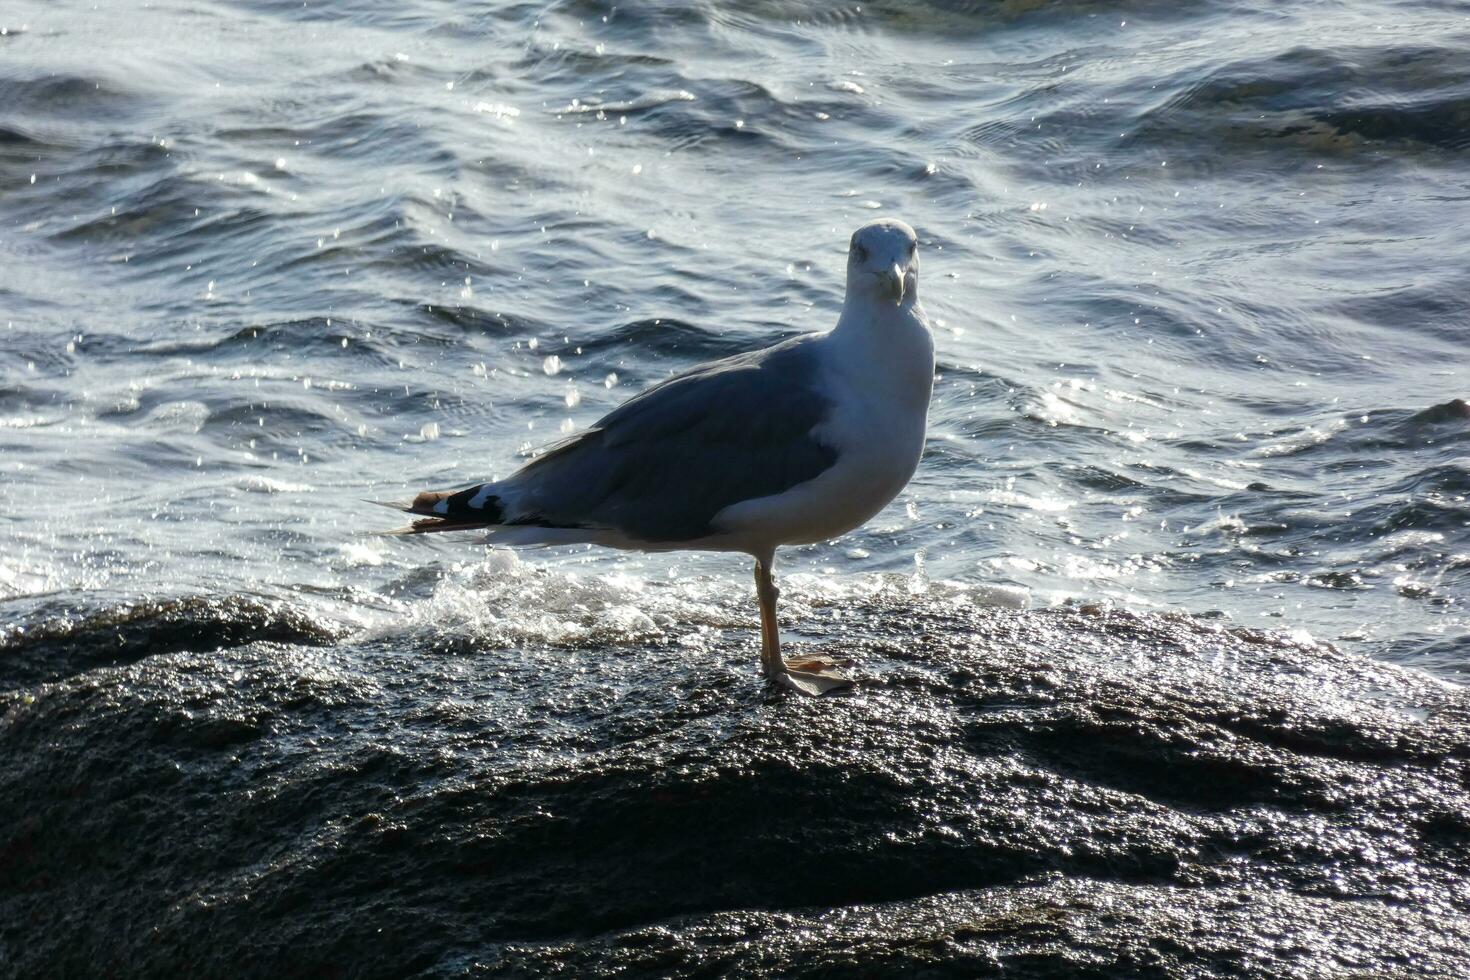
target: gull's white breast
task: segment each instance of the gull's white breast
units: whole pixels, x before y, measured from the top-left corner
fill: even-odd
[[[913,319],[878,336],[851,337],[835,332],[825,337],[823,383],[834,401],[831,413],[814,434],[837,452],[837,461],[819,476],[782,493],[733,504],[717,514],[713,523],[728,536],[725,547],[759,553],[784,544],[814,543],[838,537],[865,523],[896,497],[914,473],[923,451],[934,368],[932,339],[917,310]]]

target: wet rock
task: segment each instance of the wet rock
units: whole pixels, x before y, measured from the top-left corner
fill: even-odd
[[[341,627],[322,621],[284,603],[260,601],[234,594],[217,598],[193,595],[174,598],[141,600],[97,610],[78,610],[58,601],[43,602],[0,630],[0,689],[41,683],[100,666],[131,663],[142,658],[177,650],[204,650],[239,645],[259,640],[313,644],[329,642],[342,634]]]
[[[0,941],[13,968],[34,972],[564,975],[1171,976],[1369,974],[1462,975],[1470,956],[1470,695],[1427,676],[1272,633],[1111,610],[1019,612],[883,597],[836,611],[831,633],[850,636],[863,678],[853,695],[814,700],[779,697],[758,684],[748,648],[688,654],[671,645],[607,653],[561,649],[464,653],[353,639],[322,648],[259,642],[207,652],[172,652],[3,695],[1,800],[15,817],[0,830]]]

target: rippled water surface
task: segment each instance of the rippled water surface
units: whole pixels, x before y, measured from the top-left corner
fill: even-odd
[[[1321,975],[1311,970],[1465,975],[1470,835],[1470,616],[1470,7],[1458,2],[888,2],[836,5],[309,0],[124,3],[6,0],[0,7],[0,753],[0,968],[236,971],[247,945],[262,967],[324,974],[708,972]],[[675,370],[835,321],[848,234],[880,213],[915,225],[940,364],[925,458],[910,488],[870,525],[838,541],[781,553],[788,637],[856,656],[863,683],[854,695],[800,704],[770,697],[755,677],[754,593],[741,558],[565,550],[490,554],[470,541],[369,538],[393,518],[361,501],[489,478]]]

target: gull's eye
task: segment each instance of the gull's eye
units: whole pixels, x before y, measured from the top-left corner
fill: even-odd
[[[852,248],[853,255],[856,261],[862,262],[867,261],[868,253],[865,247],[858,243],[854,242]]]

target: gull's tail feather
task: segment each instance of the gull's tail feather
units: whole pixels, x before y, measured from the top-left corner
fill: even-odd
[[[384,506],[421,516],[406,526],[380,533],[391,536],[408,535],[446,531],[475,530],[493,527],[503,522],[503,510],[491,484],[482,484],[459,490],[423,491],[408,502],[371,501]]]

